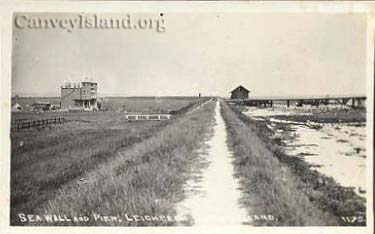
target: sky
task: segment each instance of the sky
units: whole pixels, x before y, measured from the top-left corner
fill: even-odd
[[[13,27],[12,78],[12,95],[31,96],[60,96],[60,86],[65,82],[78,82],[88,78],[98,82],[98,91],[100,96],[196,96],[199,92],[203,95],[228,96],[230,91],[240,84],[250,90],[252,96],[282,96],[366,94],[366,16],[358,14],[292,13],[166,13],[162,16],[156,14],[131,14],[132,19],[164,19],[165,32],[158,32],[152,29],[74,29],[71,33],[64,29],[42,29]],[[26,15],[30,18],[34,17],[57,18],[75,18],[77,14],[57,14],[35,13]],[[100,17],[125,17],[126,13],[113,15],[96,14]]]

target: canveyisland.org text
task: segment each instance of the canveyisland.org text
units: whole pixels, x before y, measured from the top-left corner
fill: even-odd
[[[93,14],[83,14],[71,15],[64,17],[44,17],[27,14],[17,14],[14,18],[14,25],[20,29],[60,29],[65,30],[68,32],[72,32],[77,29],[122,29],[133,30],[137,29],[146,30],[153,30],[160,33],[165,32],[166,29],[165,24],[165,20],[161,12],[157,17],[149,18],[144,17],[142,18],[136,18],[129,14],[120,14],[116,16],[112,16]]]

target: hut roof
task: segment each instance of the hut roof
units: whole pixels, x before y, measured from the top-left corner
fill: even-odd
[[[232,93],[238,90],[243,90],[249,93],[250,91],[246,89],[246,88],[241,85],[238,86],[238,87],[231,91],[231,93]]]

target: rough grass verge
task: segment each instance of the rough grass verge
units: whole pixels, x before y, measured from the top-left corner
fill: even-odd
[[[308,164],[302,159],[286,155],[278,144],[271,139],[269,131],[265,124],[259,121],[255,121],[244,115],[235,107],[230,107],[225,103],[221,101],[223,117],[227,125],[228,135],[228,145],[233,150],[235,158],[234,164],[244,193],[242,201],[246,206],[251,207],[251,215],[258,214],[270,214],[276,217],[277,221],[256,221],[255,225],[294,226],[317,226],[356,225],[365,225],[365,220],[363,222],[349,223],[345,222],[342,217],[364,215],[365,211],[364,200],[353,192],[339,185],[332,179],[310,169]]]

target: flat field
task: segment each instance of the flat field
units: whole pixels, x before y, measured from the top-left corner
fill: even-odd
[[[130,113],[167,113],[174,112],[178,110],[182,107],[187,105],[193,101],[197,99],[197,97],[108,97],[101,102],[103,107],[111,111],[122,111]]]

